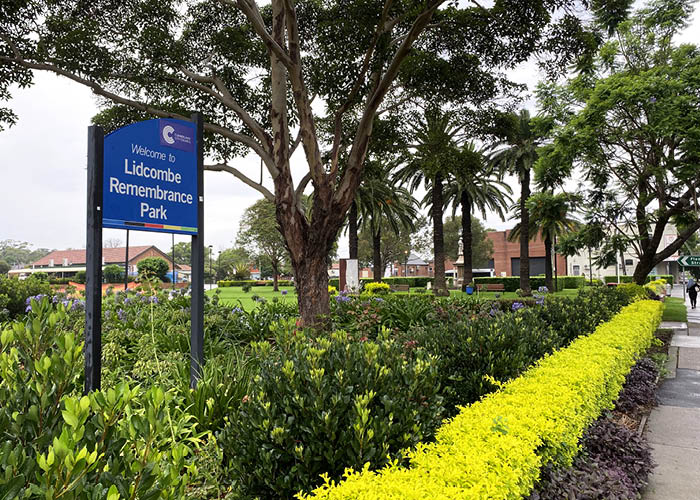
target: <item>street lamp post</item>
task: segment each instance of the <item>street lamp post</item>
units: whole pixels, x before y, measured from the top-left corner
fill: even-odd
[[[406,250],[404,251],[405,257],[404,275],[406,278],[407,276],[407,266],[408,254],[408,250]]]
[[[213,287],[213,283],[212,270],[212,253],[213,247],[212,245],[208,245],[209,250],[210,272],[210,291]]]

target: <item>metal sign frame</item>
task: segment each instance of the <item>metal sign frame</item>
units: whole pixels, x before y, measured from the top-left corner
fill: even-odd
[[[104,166],[105,158],[104,141],[105,137],[103,129],[98,126],[88,126],[87,189],[86,281],[85,356],[85,393],[101,389],[102,323],[102,250]],[[190,117],[195,127],[196,180],[196,211],[197,225],[194,232],[175,227],[148,228],[133,226],[128,229],[155,230],[162,232],[192,234],[192,252],[191,257],[192,277],[191,281],[190,380],[191,387],[195,387],[202,374],[204,364],[203,345],[204,319],[204,252],[203,229],[203,116],[199,113],[195,113]],[[171,144],[168,140],[174,132],[167,128],[166,146]],[[165,127],[172,126],[166,122]]]

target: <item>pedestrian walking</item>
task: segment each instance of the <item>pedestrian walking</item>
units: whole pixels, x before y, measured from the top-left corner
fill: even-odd
[[[690,298],[691,308],[695,310],[697,302],[698,291],[700,291],[700,285],[697,284],[694,279],[690,278],[687,284],[687,290],[689,298]]]

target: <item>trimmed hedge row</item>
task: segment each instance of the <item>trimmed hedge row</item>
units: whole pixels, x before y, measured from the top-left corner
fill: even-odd
[[[645,282],[646,283],[660,279],[663,279],[667,284],[674,285],[674,280],[672,275],[648,275]],[[634,279],[633,276],[619,276],[619,283],[634,283]],[[618,276],[604,276],[605,283],[618,283]]]
[[[273,286],[273,280],[221,280],[217,282],[217,287],[232,287],[249,285],[252,286]],[[278,286],[292,286],[294,285],[293,281],[289,280],[278,280]]]
[[[385,277],[380,281],[391,285],[408,285],[411,287],[426,287],[429,282],[431,283],[433,279],[432,277]],[[329,285],[338,288],[339,286],[339,278],[331,278],[329,281]],[[374,278],[360,278],[361,285],[374,282]]]
[[[475,284],[503,284],[506,292],[514,292],[520,288],[520,279],[517,275],[513,277],[481,277],[473,279]],[[570,288],[581,288],[587,283],[586,278],[582,276],[559,276],[557,279],[559,289]],[[542,286],[545,286],[545,277],[530,277],[530,284],[532,289],[535,290]]]
[[[653,334],[660,321],[663,305],[657,301],[640,301],[626,307],[610,321],[599,326],[592,335],[578,338],[568,347],[544,359],[521,376],[503,385],[503,389],[462,410],[459,415],[439,429],[435,443],[419,445],[415,450],[407,452],[412,467],[404,469],[395,463],[379,472],[370,472],[368,463],[361,472],[348,470],[345,480],[338,484],[328,481],[310,495],[298,495],[301,499],[310,498],[334,500],[402,498],[407,499],[449,498],[476,499],[495,498],[516,499],[530,493],[544,464],[570,465],[579,450],[579,442],[584,432],[603,411],[612,407],[635,360],[651,345]]]

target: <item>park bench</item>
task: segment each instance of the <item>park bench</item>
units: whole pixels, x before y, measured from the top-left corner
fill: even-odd
[[[409,285],[401,284],[396,284],[391,286],[391,290],[395,292],[408,292],[410,291],[410,287]]]
[[[501,292],[505,291],[505,288],[503,284],[499,283],[491,283],[487,284],[478,284],[477,287],[479,291],[496,291]]]

